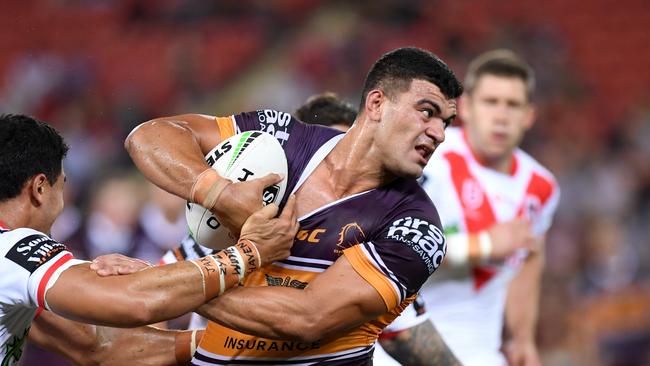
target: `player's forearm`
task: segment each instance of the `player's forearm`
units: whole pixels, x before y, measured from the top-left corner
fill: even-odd
[[[127,327],[143,325],[172,318],[193,310],[206,301],[201,273],[191,262],[182,262],[171,265],[151,268],[125,276],[100,277],[86,265],[74,266],[63,272],[55,285],[47,292],[46,299],[48,304],[53,311],[66,317],[79,321],[110,326]]]
[[[520,271],[511,282],[508,293],[506,307],[506,325],[513,340],[519,342],[534,343],[535,328],[537,323],[538,314],[541,279],[544,263],[543,252],[531,253],[524,263]]]
[[[399,362],[404,365],[423,366],[428,365],[451,366],[460,366],[460,363],[441,337],[433,325],[430,321],[426,321],[415,326],[405,330],[393,337],[388,339],[381,339],[380,344],[389,354]]]
[[[125,148],[140,171],[152,182],[171,193],[186,199],[190,199],[189,195],[195,179],[198,175],[209,167],[204,160],[200,145],[192,131],[185,122],[179,119],[160,118],[143,123],[137,127],[127,138],[125,142]]]
[[[175,343],[178,332],[161,330],[150,327],[143,327],[131,329],[122,329],[98,326],[75,322],[45,311],[34,322],[29,334],[29,341],[62,356],[76,365],[102,365],[106,366],[131,365],[176,365]]]

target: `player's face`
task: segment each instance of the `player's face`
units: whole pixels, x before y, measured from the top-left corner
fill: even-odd
[[[382,159],[385,168],[393,174],[402,177],[416,178],[422,175],[423,169],[429,160],[437,146],[444,141],[446,127],[456,115],[456,100],[446,98],[436,85],[427,81],[416,79],[411,82],[410,90],[393,96],[394,101],[388,98],[382,108],[381,124],[378,134],[377,142],[383,154]]]
[[[475,153],[481,158],[487,161],[497,161],[510,158],[513,151],[520,143],[526,130],[531,127],[534,119],[534,110],[528,100],[524,81],[516,77],[507,77],[485,74],[479,78],[472,94],[463,97],[460,108],[461,117],[464,121],[470,145]]]

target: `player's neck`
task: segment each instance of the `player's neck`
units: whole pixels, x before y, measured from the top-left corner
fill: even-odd
[[[0,203],[0,222],[8,229],[15,229],[24,227],[46,232],[43,228],[31,219],[32,215],[31,211],[32,207],[24,202],[19,196]]]
[[[365,133],[363,125],[357,125],[351,129],[326,158],[325,163],[331,180],[334,184],[336,195],[340,194],[344,196],[361,192],[376,188],[393,180],[394,177],[388,176],[377,159],[373,157],[372,148],[372,140],[369,133]]]

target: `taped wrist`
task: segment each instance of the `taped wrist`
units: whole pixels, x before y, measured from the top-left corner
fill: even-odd
[[[252,240],[242,239],[235,245],[227,248],[216,253],[190,262],[194,264],[200,271],[202,277],[203,293],[207,301],[222,294],[228,289],[235,287],[243,282],[246,275],[258,270],[261,266],[260,254]]]
[[[196,177],[191,189],[189,197],[191,202],[197,203],[210,210],[214,207],[226,187],[231,183],[229,180],[222,177],[212,168],[208,168]]]
[[[194,353],[204,334],[204,330],[189,330],[187,331],[182,331],[178,332],[175,336],[175,356],[177,365],[189,365],[191,362]]]
[[[489,260],[492,252],[492,244],[488,231],[481,231],[481,232],[474,234],[459,233],[447,236],[447,258],[451,266],[461,266],[469,264],[467,263],[484,262]]]

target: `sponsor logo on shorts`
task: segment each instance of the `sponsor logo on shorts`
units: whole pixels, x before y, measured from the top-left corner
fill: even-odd
[[[257,111],[258,119],[261,130],[270,134],[276,138],[280,143],[282,147],[290,137],[289,129],[289,125],[292,119],[291,115],[287,113],[274,110],[270,110],[261,110]]]
[[[288,352],[303,351],[319,349],[320,347],[320,341],[309,343],[290,341],[279,341],[256,339],[244,339],[226,336],[223,346],[225,349],[275,352]]]
[[[19,265],[32,273],[42,265],[54,257],[61,252],[67,250],[66,246],[44,235],[36,234],[25,237],[13,246],[7,253],[5,257]]]
[[[405,217],[394,221],[388,231],[387,238],[404,243],[417,253],[423,261],[431,274],[440,266],[446,252],[446,245],[445,238],[441,230],[435,225],[431,224],[427,221],[422,219],[410,217]]]

